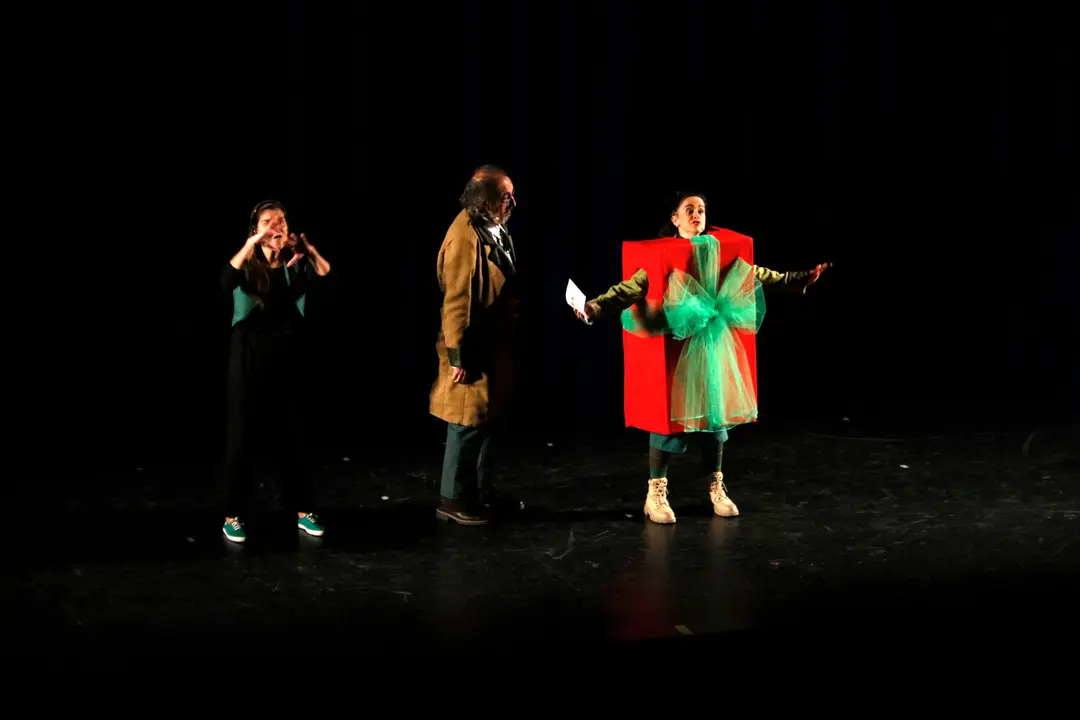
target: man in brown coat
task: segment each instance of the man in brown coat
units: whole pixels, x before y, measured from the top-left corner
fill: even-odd
[[[514,379],[517,316],[516,269],[517,256],[506,224],[516,203],[513,183],[504,171],[492,165],[476,169],[459,200],[463,208],[448,230],[438,253],[437,276],[443,295],[440,332],[436,345],[440,368],[430,396],[430,413],[448,424],[437,518],[469,525],[488,523],[483,494],[489,489],[489,451],[492,425],[504,419]]]

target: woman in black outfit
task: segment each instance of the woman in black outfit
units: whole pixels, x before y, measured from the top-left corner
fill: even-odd
[[[303,392],[292,389],[288,381],[304,368],[304,314],[307,292],[325,282],[331,266],[302,235],[290,234],[285,207],[273,200],[260,203],[252,211],[247,242],[222,270],[222,290],[233,299],[233,311],[228,370],[227,438],[225,460],[226,507],[223,533],[230,541],[243,542],[247,539],[240,518],[250,497],[254,471],[272,465],[282,470],[285,500],[298,515],[298,528],[318,537],[325,531],[313,512],[314,490],[305,466]]]

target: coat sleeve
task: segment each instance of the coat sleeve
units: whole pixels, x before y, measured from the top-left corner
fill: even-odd
[[[754,276],[761,282],[762,286],[770,290],[775,289],[803,293],[807,291],[809,276],[809,272],[801,271],[792,271],[781,273],[762,266],[754,265]]]
[[[644,269],[638,269],[631,278],[611,287],[604,293],[598,296],[589,303],[594,306],[595,317],[602,317],[618,313],[635,304],[647,295],[649,285],[647,273]]]
[[[450,238],[440,253],[438,265],[438,275],[443,294],[441,313],[441,327],[450,365],[454,367],[461,367],[464,340],[471,321],[472,299],[477,266],[476,245],[460,237]]]

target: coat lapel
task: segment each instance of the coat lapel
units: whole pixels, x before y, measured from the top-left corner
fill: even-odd
[[[505,226],[500,226],[500,230],[507,240],[508,251],[502,248],[486,228],[474,225],[475,230],[485,250],[487,258],[506,277],[513,277],[516,273],[516,259],[511,236]]]

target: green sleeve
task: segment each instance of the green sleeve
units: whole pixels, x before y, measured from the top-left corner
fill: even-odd
[[[648,277],[645,269],[638,269],[631,278],[611,287],[604,293],[589,302],[592,317],[597,318],[619,313],[643,299],[648,292]]]
[[[810,273],[806,271],[791,271],[782,273],[760,266],[755,265],[753,272],[764,288],[804,293],[806,292]]]

